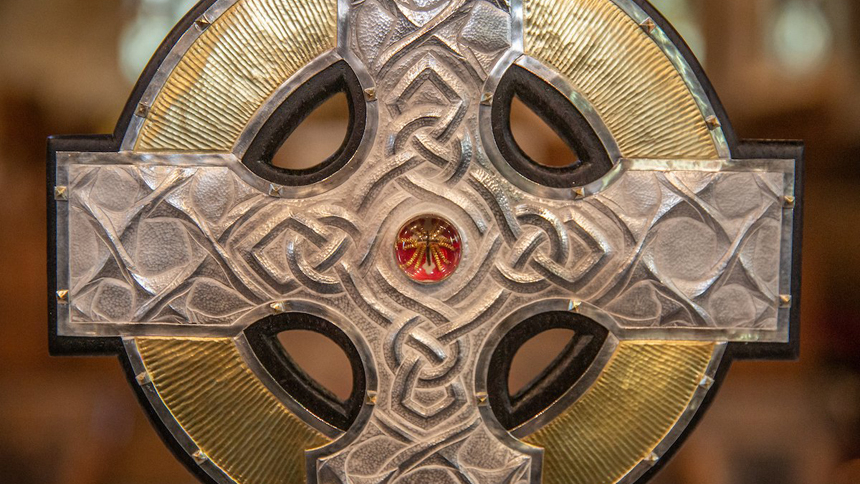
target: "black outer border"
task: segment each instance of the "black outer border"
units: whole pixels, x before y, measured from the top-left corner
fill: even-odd
[[[56,184],[56,153],[60,151],[118,152],[125,134],[142,97],[162,63],[185,32],[194,27],[195,21],[218,0],[201,0],[177,24],[166,37],[144,69],[131,94],[120,116],[113,134],[88,136],[53,136],[48,139],[46,190],[47,216],[48,345],[50,354],[54,356],[116,356],[145,414],[158,435],[180,463],[203,484],[220,484],[205,471],[181,445],[158,415],[141,386],[137,383],[134,369],[119,337],[91,338],[65,337],[57,335],[57,292],[56,213],[57,202],[54,198],[54,188]]]
[[[131,94],[112,135],[80,136],[53,136],[48,141],[46,198],[47,202],[48,338],[50,353],[55,356],[94,356],[117,355],[127,377],[150,421],[166,445],[191,473],[204,483],[217,484],[180,445],[154,411],[143,391],[136,381],[133,369],[119,337],[99,338],[62,337],[57,335],[56,226],[56,202],[53,196],[56,172],[56,152],[62,151],[115,152],[119,150],[121,142],[141,98],[161,64],[181,37],[216,0],[201,0],[170,32],[146,67]],[[660,460],[636,482],[645,483],[658,473],[677,451],[697,425],[714,399],[734,360],[762,359],[783,360],[796,360],[799,356],[801,276],[801,251],[804,195],[803,190],[804,163],[802,142],[769,141],[739,141],[732,127],[724,107],[700,64],[679,34],[659,12],[646,0],[631,0],[649,15],[658,27],[662,29],[684,58],[702,87],[720,121],[731,151],[736,158],[753,157],[796,159],[794,226],[791,285],[792,304],[789,323],[791,330],[789,342],[769,344],[729,343],[715,378],[715,383],[682,433]]]

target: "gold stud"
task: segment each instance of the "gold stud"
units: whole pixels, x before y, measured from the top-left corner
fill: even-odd
[[[138,384],[138,385],[143,386],[151,383],[152,381],[150,376],[148,372],[146,371],[142,371],[144,372],[139,373],[135,378]]]
[[[785,196],[784,199],[784,207],[790,209],[794,208],[796,204],[796,198],[793,196]]]
[[[785,295],[780,295],[779,299],[780,301],[780,305],[782,308],[786,308],[791,307],[792,301],[792,297],[791,295],[787,295],[783,294]]]
[[[640,27],[649,35],[653,33],[657,26],[655,22],[654,22],[652,18],[648,18],[640,24]]]
[[[655,452],[651,452],[646,458],[646,461],[652,464],[654,464],[659,461],[660,457]]]
[[[272,184],[271,183],[268,192],[269,196],[274,197],[281,197],[282,193],[282,188],[283,187]]]
[[[477,405],[482,407],[488,405],[488,394],[484,392],[480,392],[476,394],[476,397]]]
[[[482,105],[486,105],[488,106],[492,104],[493,100],[493,93],[489,92],[483,92],[481,96],[480,102]]]
[[[68,201],[68,190],[66,186],[56,186],[54,190],[54,196],[55,200],[60,201]]]
[[[150,111],[150,107],[146,104],[144,103],[139,103],[135,112],[136,116],[137,116],[144,119],[148,117]]]
[[[278,314],[282,314],[286,312],[287,308],[287,306],[285,302],[276,302],[270,304],[270,307],[274,313]]]
[[[585,192],[584,188],[580,187],[573,189],[574,197],[574,199],[581,199],[585,197]]]
[[[710,130],[714,130],[719,128],[721,127],[721,123],[717,117],[713,115],[707,117],[705,121],[707,125]]]
[[[367,101],[372,102],[377,100],[377,94],[376,89],[375,87],[371,87],[364,90],[365,97]]]
[[[57,297],[57,301],[62,304],[64,304],[68,302],[69,295],[69,291],[67,290],[58,290],[56,293]]]
[[[378,397],[378,393],[375,391],[368,391],[366,395],[365,402],[367,405],[374,406],[377,404]]]
[[[211,22],[205,17],[199,17],[195,22],[196,27],[201,31],[205,31],[210,25],[211,27]]]
[[[579,313],[582,303],[581,301],[573,300],[572,299],[569,303],[569,308],[567,309],[571,312]]]
[[[709,376],[704,376],[699,383],[700,387],[706,390],[710,390],[710,389],[716,381],[711,377]]]
[[[193,458],[197,464],[201,464],[209,460],[208,456],[201,450],[196,450],[192,455]]]

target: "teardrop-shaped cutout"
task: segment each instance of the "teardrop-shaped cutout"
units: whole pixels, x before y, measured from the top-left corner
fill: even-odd
[[[287,170],[298,171],[313,169],[324,163],[338,152],[347,138],[350,120],[347,96],[343,93],[337,93],[319,106],[306,118],[299,125],[289,136],[274,154],[271,161],[273,166]]]
[[[533,111],[521,100],[519,96],[515,96],[512,101],[511,110],[511,130],[513,139],[527,157],[537,164],[549,168],[561,168],[572,167],[579,163],[579,157],[538,114]]]
[[[339,61],[318,73],[295,89],[269,117],[256,135],[243,156],[242,162],[257,175],[271,182],[286,186],[302,186],[319,182],[331,176],[345,166],[361,144],[366,122],[366,103],[361,86],[357,78],[345,61]]]
[[[259,361],[277,383],[304,408],[333,427],[345,431],[350,428],[363,404],[366,387],[364,368],[358,350],[346,334],[335,323],[314,315],[303,313],[285,313],[264,318],[245,330],[247,341]]]
[[[512,65],[500,80],[494,95],[491,114],[493,134],[502,157],[521,175],[538,184],[554,188],[572,188],[596,181],[612,169],[613,164],[604,145],[592,126],[573,103],[553,86],[531,72],[517,65]]]
[[[344,351],[332,340],[316,332],[304,330],[292,330],[279,333],[277,338],[297,367],[321,387],[326,390],[334,397],[342,401],[347,401],[352,391],[353,383],[350,362]]]
[[[575,335],[574,331],[569,329],[550,329],[533,337],[524,343],[516,353],[511,363],[510,372],[508,376],[508,389],[510,397],[515,398],[536,382],[562,354]]]
[[[490,406],[499,422],[508,430],[513,430],[536,417],[555,403],[580,380],[597,358],[603,348],[609,333],[603,326],[585,316],[565,311],[553,311],[538,314],[522,321],[505,334],[493,351],[488,370],[487,385]]]

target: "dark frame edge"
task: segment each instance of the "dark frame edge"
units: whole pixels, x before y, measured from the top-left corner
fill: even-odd
[[[220,484],[214,478],[207,473],[181,445],[157,413],[140,385],[137,381],[135,373],[128,356],[123,350],[117,356],[127,380],[133,391],[151,426],[168,449],[183,466],[195,477],[204,484]]]
[[[122,111],[112,134],[77,136],[64,135],[48,137],[47,144],[46,196],[47,218],[47,262],[48,345],[50,356],[116,356],[147,418],[164,444],[191,474],[204,484],[217,484],[216,480],[194,461],[193,457],[188,454],[158,415],[135,378],[135,374],[128,356],[124,350],[121,337],[70,337],[58,335],[57,330],[57,247],[56,201],[54,197],[54,188],[56,184],[56,153],[62,151],[115,152],[120,151],[122,139],[126,132],[139,102],[164,60],[187,30],[193,27],[195,21],[217,0],[200,0],[176,25],[161,44],[147,64],[132,91]]]
[[[780,159],[795,160],[794,193],[795,200],[792,212],[793,224],[790,286],[791,304],[789,320],[789,340],[784,343],[730,343],[727,353],[729,357],[740,360],[766,360],[797,361],[800,356],[800,348],[802,256],[803,215],[804,205],[804,178],[805,170],[804,153],[805,147],[802,141],[744,140],[734,150],[736,157],[740,159]]]
[[[46,198],[47,216],[48,348],[51,356],[99,356],[123,354],[121,337],[70,337],[58,335],[57,289],[57,262],[56,201],[54,197],[54,188],[56,184],[56,153],[63,151],[116,152],[120,150],[122,141],[139,102],[162,63],[185,32],[194,26],[195,22],[216,0],[201,0],[173,28],[148,62],[132,91],[116,124],[113,134],[91,135],[62,135],[49,137],[47,142]]]
[[[801,249],[802,235],[805,163],[803,158],[804,146],[801,141],[739,140],[724,106],[703,67],[686,42],[662,14],[647,0],[631,0],[646,12],[676,47],[701,85],[720,122],[731,152],[735,158],[771,158],[795,160],[795,208],[793,212],[793,228],[791,293],[793,302],[789,320],[790,327],[788,343],[729,343],[718,367],[714,383],[682,432],[656,464],[634,481],[638,484],[643,484],[653,479],[676,454],[696,428],[714,401],[731,368],[734,361],[747,360],[778,360],[791,361],[799,359],[800,344]]]

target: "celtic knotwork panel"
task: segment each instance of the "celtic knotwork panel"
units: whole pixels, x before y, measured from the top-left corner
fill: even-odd
[[[388,246],[380,247],[386,220],[367,220],[336,199],[300,204],[271,198],[250,188],[227,167],[178,168],[159,166],[77,166],[72,168],[71,243],[76,255],[70,260],[73,323],[141,322],[214,325],[232,324],[254,307],[298,293],[311,297],[348,294],[371,320],[388,327],[399,310],[410,309],[436,325],[453,320],[461,307],[471,307],[475,284],[491,284],[504,294],[575,298],[606,310],[624,328],[674,327],[776,329],[777,288],[782,186],[782,174],[677,172],[673,173],[633,172],[601,194],[563,207],[527,198],[516,204],[482,177],[483,171],[455,188],[458,214],[473,213],[466,228],[484,242],[471,246],[465,284],[456,291],[419,302],[418,289],[408,290],[391,268],[369,266],[368,260],[387,256]],[[431,197],[404,178],[407,182],[391,184],[398,207],[422,203]],[[444,348],[428,341],[419,345],[426,356],[446,353]],[[755,188],[756,196],[737,197],[738,193]],[[372,298],[371,286],[388,299]]]
[[[594,383],[620,341],[688,343],[699,348],[677,405],[687,406],[700,381],[705,393],[724,349],[714,342],[787,341],[790,274],[794,168],[793,160],[730,160],[719,123],[709,107],[686,117],[698,141],[715,142],[710,159],[621,159],[615,136],[627,136],[642,120],[625,125],[600,95],[589,98],[560,73],[523,53],[523,3],[503,0],[358,0],[338,3],[338,46],[268,90],[269,100],[235,139],[232,151],[212,153],[210,148],[167,153],[57,153],[57,177],[63,181],[61,219],[58,276],[67,286],[56,332],[64,336],[121,337],[133,360],[136,337],[222,339],[291,411],[308,423],[316,416],[271,380],[242,332],[269,316],[306,311],[333,324],[355,343],[370,382],[361,415],[349,429],[316,426],[335,442],[307,452],[308,479],[322,484],[435,483],[524,484],[542,481],[543,451],[516,440],[488,411],[484,364],[491,349],[520,315],[562,310],[578,312],[610,333],[600,360],[586,373]],[[336,62],[353,71],[365,97],[368,117],[360,146],[339,174],[306,187],[282,186],[253,174],[242,162],[246,149],[266,119],[293,91]],[[583,187],[547,187],[522,178],[500,155],[489,120],[496,86],[513,63],[560,92],[583,117],[616,165],[602,178]],[[426,217],[446,222],[458,239],[456,271],[432,281],[411,278],[394,251],[407,222]],[[627,35],[663,70],[676,69],[681,55],[662,57],[666,42],[635,14],[629,18],[611,0],[600,0],[611,8],[612,35]],[[647,132],[663,153],[691,131],[660,128]],[[707,104],[694,81],[672,78],[686,98],[684,106]],[[412,250],[423,243],[437,259],[432,233],[415,230],[407,238]],[[566,393],[559,402],[547,402],[547,415],[558,415],[573,402]],[[218,42],[212,18],[193,27],[208,32],[206,42]],[[654,346],[655,360],[662,361],[664,348]],[[131,126],[127,148],[139,134]],[[585,70],[600,62],[584,57]],[[135,116],[151,115],[144,104]],[[215,2],[220,15],[229,2]],[[589,56],[611,56],[585,48]],[[643,104],[627,98],[620,106]],[[278,9],[260,15],[288,15]],[[608,109],[614,123],[602,123]],[[423,271],[435,268],[429,257]]]

